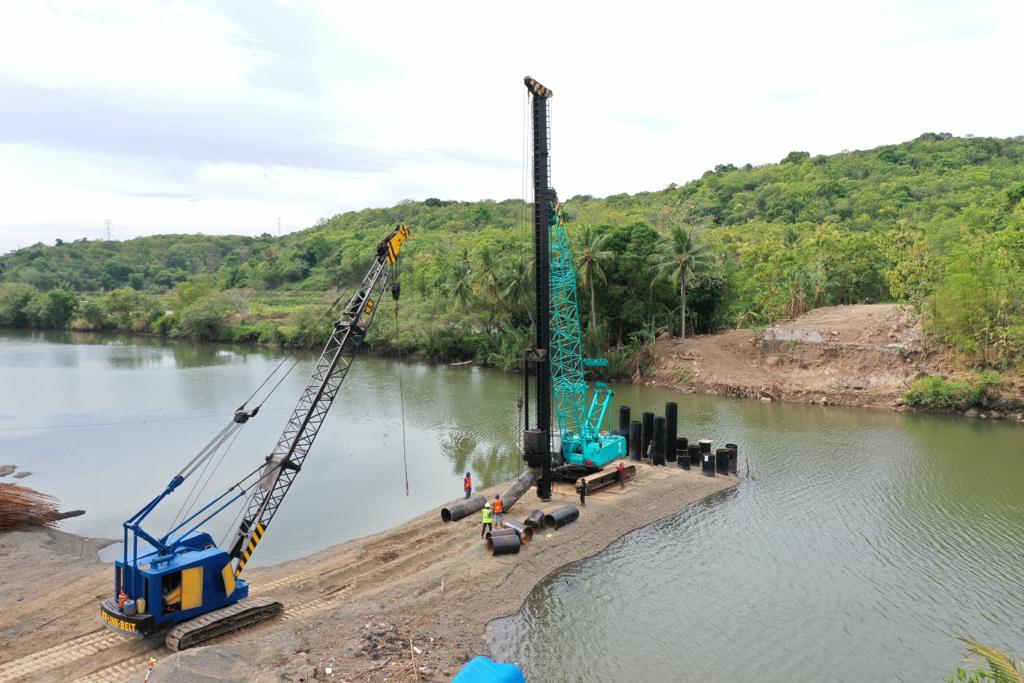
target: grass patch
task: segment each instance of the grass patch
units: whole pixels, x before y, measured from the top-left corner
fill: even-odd
[[[996,407],[1001,399],[1002,380],[997,373],[990,371],[981,371],[969,380],[956,381],[934,376],[924,377],[913,382],[910,389],[904,396],[907,405],[917,408],[960,411],[972,408],[989,409]]]

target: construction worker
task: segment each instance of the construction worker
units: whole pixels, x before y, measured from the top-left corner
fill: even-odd
[[[492,530],[492,507],[489,502],[484,505],[482,512],[482,523],[481,538],[484,538],[486,532]]]
[[[617,473],[618,471],[618,479],[620,484],[620,488],[624,489],[624,485],[626,477],[626,471],[623,462],[620,460],[618,464]]]
[[[584,477],[577,480],[577,489],[579,493],[581,506],[585,506],[585,501],[587,493],[587,483]]]
[[[503,502],[500,497],[500,495],[496,495],[493,506],[494,520],[494,525],[497,530],[503,528]]]
[[[471,475],[469,471],[465,473],[463,486],[464,486],[465,499],[468,499],[470,497],[472,490],[472,480]]]

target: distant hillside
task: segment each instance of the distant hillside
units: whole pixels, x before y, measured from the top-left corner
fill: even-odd
[[[890,300],[911,302],[924,307],[930,329],[974,363],[1010,366],[1024,357],[1024,138],[962,138],[929,133],[902,144],[820,157],[795,151],[778,163],[756,167],[720,165],[698,180],[652,192],[596,198],[578,195],[565,202],[578,255],[591,263],[580,284],[581,315],[599,324],[588,333],[595,348],[637,341],[660,327],[678,326],[679,294],[670,272],[655,268],[673,226],[691,230],[712,256],[711,268],[695,273],[688,286],[687,326],[691,332],[789,318],[818,305]],[[0,282],[26,284],[43,291],[61,287],[88,294],[125,287],[149,293],[165,292],[191,277],[204,276],[200,292],[285,290],[311,293],[350,284],[362,273],[372,248],[394,223],[407,222],[413,230],[402,273],[413,299],[410,312],[418,321],[415,331],[382,332],[381,346],[432,355],[501,354],[501,334],[524,335],[529,321],[529,211],[521,200],[463,202],[430,199],[343,214],[306,230],[281,237],[155,236],[119,242],[79,241],[52,246],[36,245],[0,257]],[[184,333],[177,319],[161,323],[160,331]],[[15,324],[6,311],[0,291],[0,324]],[[477,333],[492,341],[464,341]],[[21,315],[20,324],[32,324],[30,315]]]

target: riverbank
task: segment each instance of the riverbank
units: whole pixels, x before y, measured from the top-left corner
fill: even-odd
[[[735,476],[703,477],[699,472],[640,464],[635,481],[590,495],[578,521],[560,530],[541,533],[517,555],[489,557],[480,539],[477,516],[447,525],[440,523],[439,508],[387,531],[332,547],[309,557],[247,573],[256,593],[283,601],[285,617],[228,636],[210,646],[172,655],[162,647],[162,641],[126,641],[97,627],[96,603],[110,588],[110,566],[100,564],[86,541],[52,531],[0,535],[0,571],[5,579],[0,625],[0,681],[35,680],[141,680],[149,656],[159,658],[150,681],[302,680],[361,681],[406,680],[449,680],[467,659],[490,652],[485,628],[490,621],[517,612],[536,584],[561,567],[596,554],[623,535],[737,485]],[[577,500],[570,487],[556,487],[551,500],[542,506],[531,491],[516,506],[510,517],[519,519],[535,508],[549,510]],[[507,488],[508,482],[480,491],[491,497]],[[46,586],[39,586],[40,567],[47,573]]]
[[[817,308],[793,320],[758,331],[743,329],[679,339],[659,339],[656,347],[657,367],[646,382],[684,392],[734,396],[771,401],[897,409],[906,409],[904,397],[914,381],[926,376],[953,377],[968,376],[947,354],[925,345],[920,319],[908,306],[897,304],[866,304]],[[1024,384],[1019,376],[1005,372],[1003,392],[1007,403],[1005,409],[967,412],[968,416],[1006,418],[1024,422]]]

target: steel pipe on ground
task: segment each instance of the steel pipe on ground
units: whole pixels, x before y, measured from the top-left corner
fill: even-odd
[[[641,433],[641,458],[648,457],[650,443],[654,440],[654,418],[655,416],[653,412],[645,412],[642,414]]]
[[[493,536],[498,535],[517,535],[513,529],[496,529],[486,532],[485,539],[489,539]]]
[[[533,529],[529,526],[518,522],[505,520],[504,524],[507,530],[514,531],[519,537],[521,544],[524,545],[528,544],[533,538]]]
[[[487,541],[487,549],[489,554],[493,556],[497,555],[514,554],[518,554],[521,544],[518,534],[512,533],[510,534],[502,534],[492,535]]]
[[[716,466],[717,472],[723,474],[728,474],[729,472],[730,451],[725,448],[718,448],[715,452]]]
[[[486,502],[485,496],[479,495],[450,503],[441,509],[441,517],[443,522],[449,522],[458,520],[481,510]]]
[[[544,520],[544,526],[548,529],[557,529],[578,519],[579,515],[579,509],[576,505],[570,504],[545,515]]]
[[[734,474],[738,473],[738,446],[733,443],[728,443],[724,445],[729,450],[730,456],[729,471]]]
[[[665,430],[665,441],[666,445],[665,456],[666,460],[670,462],[675,462],[677,455],[676,441],[677,437],[678,419],[678,405],[674,402],[666,402],[665,407],[665,417],[666,421]]]
[[[651,461],[653,465],[665,465],[666,438],[666,418],[662,416],[656,416],[654,419],[654,446]]]
[[[541,474],[539,470],[528,469],[525,473],[515,480],[513,483],[501,496],[504,512],[507,513],[516,502],[526,493]]]
[[[677,437],[676,442],[676,447],[677,463],[679,468],[689,470],[691,465],[690,456],[688,450],[688,439],[684,437]]]
[[[539,529],[543,525],[544,513],[541,509],[534,509],[524,521],[525,524],[535,529]]]
[[[631,421],[629,429],[629,438],[628,443],[629,451],[629,455],[632,460],[637,461],[641,460],[641,433],[642,423],[639,421]]]

